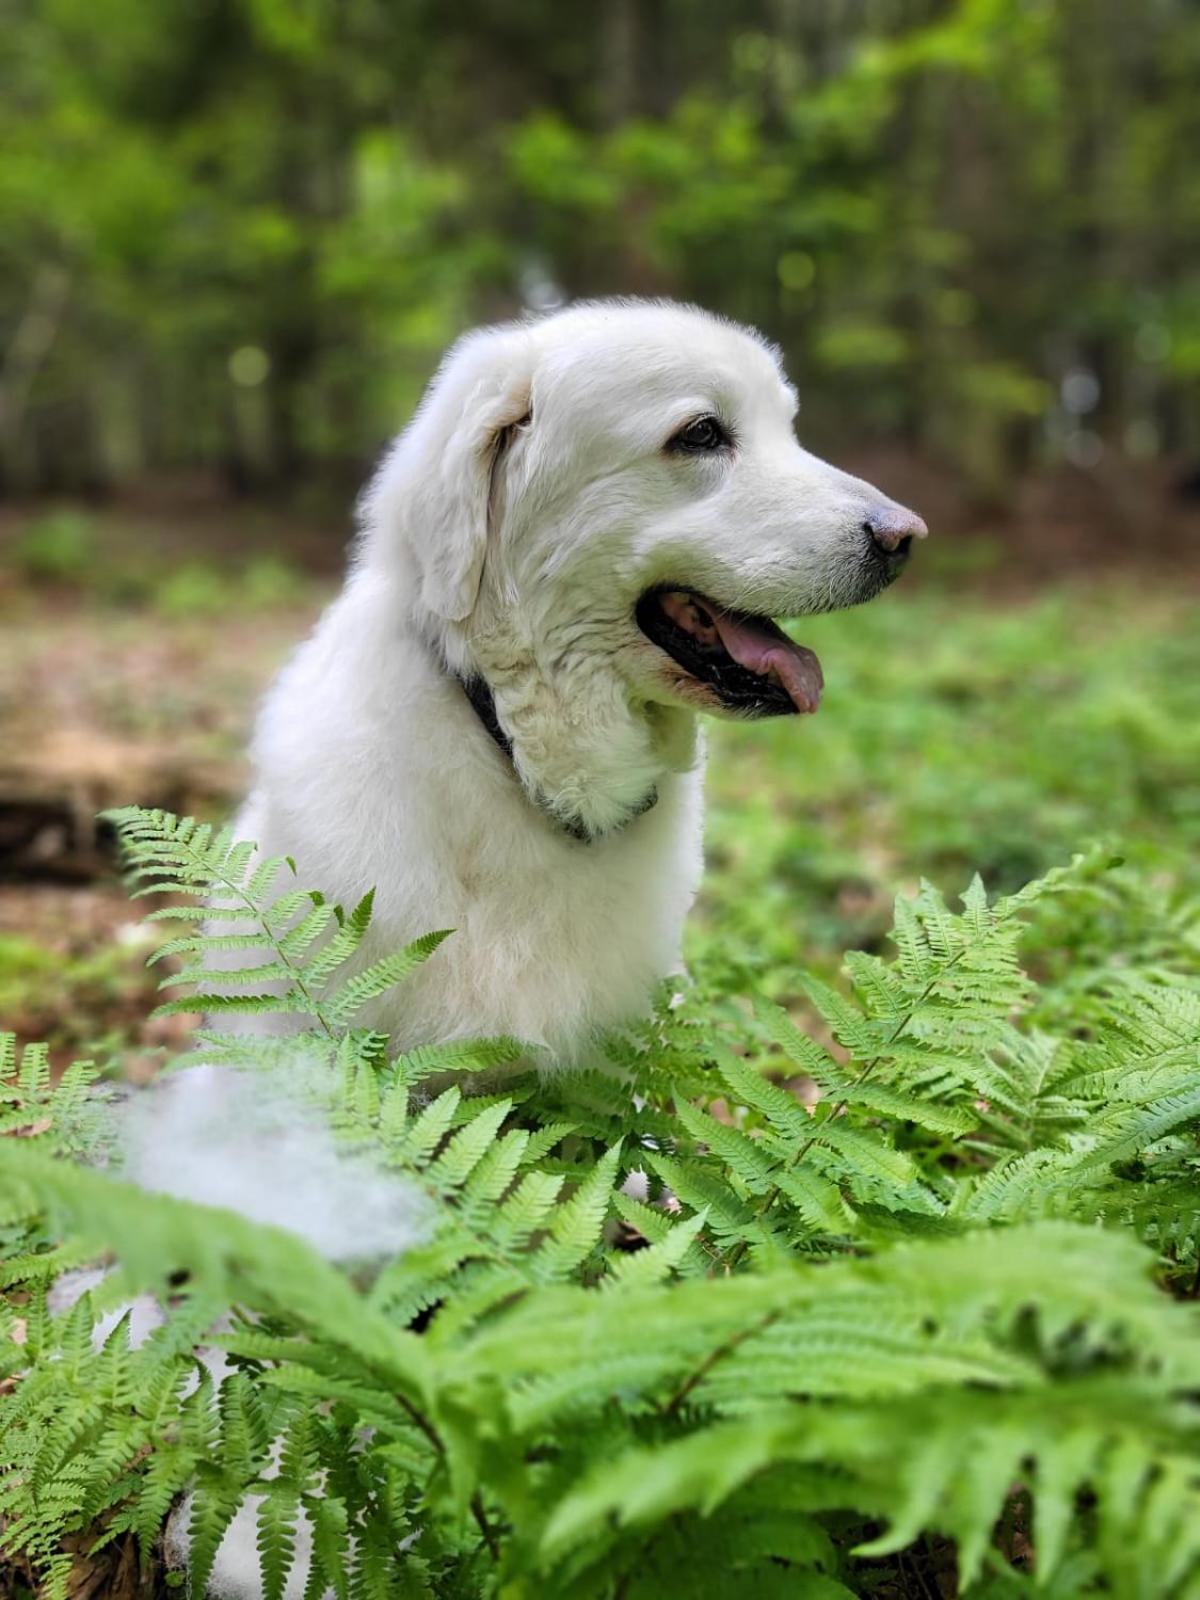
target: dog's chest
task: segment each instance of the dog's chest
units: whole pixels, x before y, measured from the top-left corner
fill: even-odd
[[[682,926],[698,885],[701,867],[700,775],[696,772],[670,781],[656,808],[619,835],[591,845],[555,837],[540,821],[532,835],[527,825],[506,841],[502,818],[495,818],[485,850],[467,837],[448,842],[434,881],[427,885],[425,914],[403,898],[380,894],[373,943],[382,951],[434,925],[455,930],[410,984],[383,1003],[373,1022],[393,1033],[399,1043],[504,1033],[547,1047],[560,1059],[579,1060],[596,1031],[643,1014],[656,983],[681,967]]]

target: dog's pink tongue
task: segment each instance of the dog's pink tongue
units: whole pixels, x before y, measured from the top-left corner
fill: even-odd
[[[731,657],[752,672],[775,678],[785,689],[799,712],[812,713],[818,709],[823,683],[823,674],[817,657],[811,650],[793,643],[781,630],[743,618],[735,618],[717,613],[714,619],[723,646]]]

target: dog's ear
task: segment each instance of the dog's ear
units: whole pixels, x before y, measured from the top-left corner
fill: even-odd
[[[515,324],[472,332],[453,346],[433,379],[409,428],[402,434],[368,492],[363,510],[370,540],[403,540],[413,560],[422,605],[446,621],[462,621],[474,607],[483,571],[497,466],[514,428],[529,415],[535,346],[529,328]]]

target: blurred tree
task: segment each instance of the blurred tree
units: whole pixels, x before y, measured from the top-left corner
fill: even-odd
[[[110,0],[101,16],[89,0],[9,0],[8,89],[0,109],[0,474],[10,491],[113,485],[151,468],[220,467],[235,486],[290,484],[313,465],[362,464],[402,419],[440,347],[465,323],[586,293],[679,294],[759,324],[781,342],[808,395],[807,424],[813,437],[897,440],[957,468],[979,495],[999,498],[1032,460],[1060,458],[1087,467],[1101,450],[1200,452],[1200,94],[1200,10],[1184,0],[723,0],[609,0],[585,12],[538,0],[208,0]]]

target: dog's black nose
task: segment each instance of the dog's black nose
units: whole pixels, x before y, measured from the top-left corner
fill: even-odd
[[[899,505],[886,505],[873,510],[863,524],[863,529],[879,549],[891,557],[907,557],[913,540],[926,537],[928,531],[925,523],[918,515]]]

